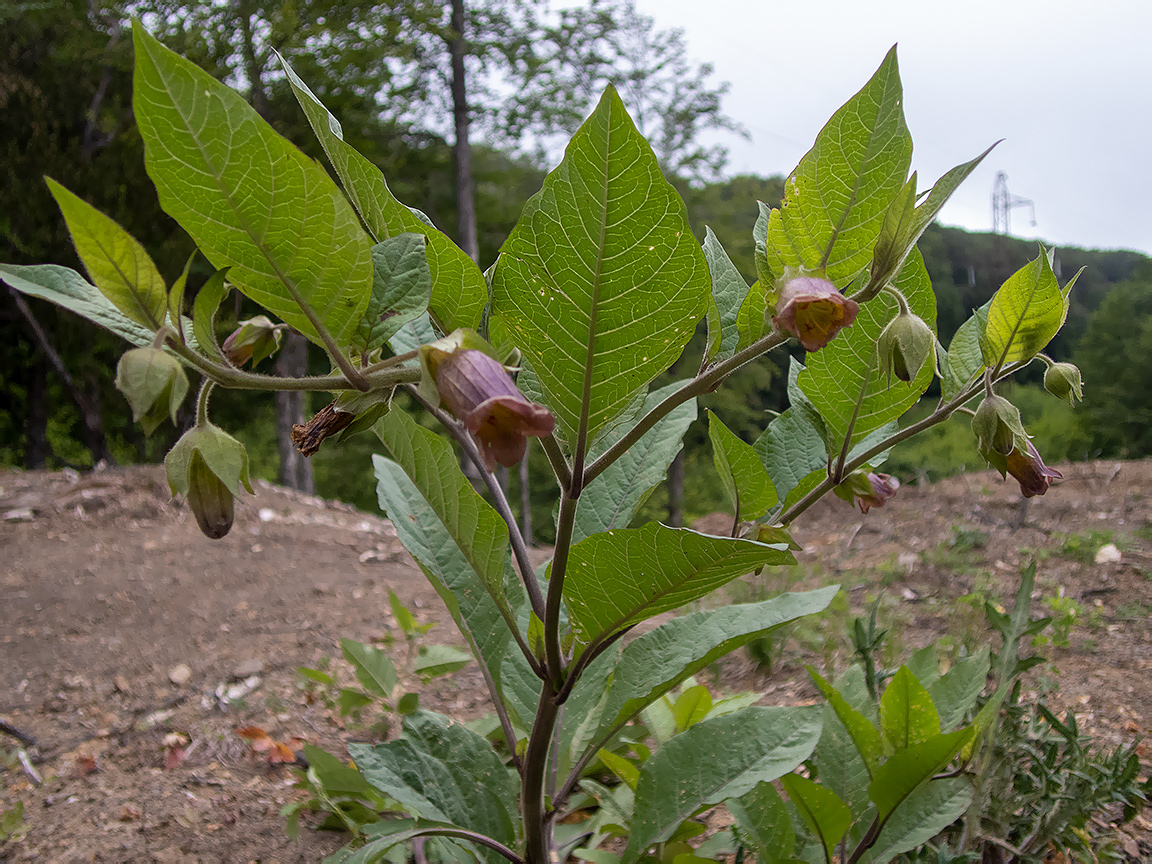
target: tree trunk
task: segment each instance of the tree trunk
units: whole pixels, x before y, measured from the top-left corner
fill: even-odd
[[[462,249],[474,260],[478,262],[479,258],[469,135],[470,120],[468,108],[464,58],[467,52],[465,36],[465,13],[464,0],[452,0],[452,7],[450,25],[453,32],[448,44],[451,57],[451,89],[455,135],[453,151],[455,161],[458,225],[458,241]]]
[[[668,475],[668,520],[670,526],[678,528],[683,526],[682,504],[684,485],[684,452],[682,448],[669,466]]]
[[[245,74],[249,84],[249,100],[259,115],[267,120],[268,108],[268,100],[262,80],[262,64],[256,53],[252,28],[250,3],[241,1],[238,5],[236,12],[242,36],[241,47],[244,63]]]
[[[314,481],[311,463],[297,451],[289,438],[293,425],[306,423],[306,393],[298,391],[278,391],[276,397],[277,435],[280,459],[279,481],[282,485],[310,494],[314,494]],[[300,334],[288,332],[276,364],[276,374],[285,377],[304,377],[307,373],[307,340]]]
[[[27,400],[27,425],[26,444],[24,450],[24,462],[27,469],[38,469],[45,468],[50,450],[47,435],[47,396],[46,365],[42,357],[37,357],[30,366],[28,372],[26,402]]]

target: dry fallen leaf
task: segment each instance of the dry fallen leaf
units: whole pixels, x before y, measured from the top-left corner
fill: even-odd
[[[249,740],[251,749],[257,753],[266,753],[270,764],[293,763],[297,760],[295,754],[289,745],[275,739],[261,727],[252,726],[250,727],[242,727],[234,730],[236,734]]]

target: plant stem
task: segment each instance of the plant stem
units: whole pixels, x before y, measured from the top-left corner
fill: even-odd
[[[208,407],[210,395],[215,385],[210,379],[205,378],[202,383],[197,397],[196,418],[196,426],[207,426],[210,422],[208,414]]]
[[[860,389],[848,427],[844,437],[843,444],[831,478],[838,484],[844,480],[845,474],[845,462],[850,449],[853,431],[859,415],[867,390],[871,375],[872,366],[868,365],[862,380]]]
[[[418,354],[418,350],[412,350],[412,351],[386,358],[359,370],[361,375],[400,364],[409,360],[415,359]]]
[[[525,864],[551,864],[550,833],[548,825],[549,817],[545,806],[544,785],[549,761],[548,756],[559,709],[550,680],[546,679],[542,682],[541,692],[524,762],[525,767],[522,786],[522,813],[525,835]]]
[[[422,837],[433,837],[440,836],[466,840],[486,847],[495,851],[503,857],[514,864],[524,864],[524,860],[512,850],[495,840],[477,832],[461,828],[439,827],[434,827],[405,833],[405,839],[418,839]]]
[[[554,435],[550,434],[541,439],[541,443],[556,476],[558,485],[562,490],[571,489],[572,477],[570,469]]]
[[[565,489],[562,494],[557,523],[557,533],[549,581],[545,615],[543,619],[547,669],[553,686],[557,691],[563,687],[564,666],[560,644],[559,623],[563,584],[572,540],[575,515],[578,499]]]
[[[774,331],[731,357],[712,366],[684,384],[681,388],[667,397],[639,420],[635,426],[584,470],[580,479],[582,489],[629,449],[648,431],[676,407],[689,399],[712,391],[730,374],[768,351],[786,342],[789,334]]]

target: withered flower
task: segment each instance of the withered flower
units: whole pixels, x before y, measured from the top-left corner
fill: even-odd
[[[433,381],[439,398],[448,411],[461,420],[477,442],[485,466],[491,471],[497,464],[507,467],[517,464],[525,455],[528,436],[542,437],[552,433],[555,419],[546,407],[530,401],[521,394],[500,362],[484,350],[463,346],[484,343],[476,334],[458,332],[421,349],[421,359],[426,373]]]
[[[814,351],[827,345],[842,329],[851,325],[855,320],[860,308],[856,302],[843,296],[829,280],[813,276],[797,276],[785,281],[779,289],[773,322],[777,328],[798,338],[805,350]]]
[[[1006,456],[1006,469],[1020,484],[1021,492],[1026,499],[1045,494],[1053,480],[1063,479],[1061,472],[1046,466],[1034,445],[1029,440],[1023,453],[1018,447]]]
[[[279,350],[282,339],[283,325],[274,324],[267,316],[261,315],[241,322],[235,331],[229,335],[221,347],[222,352],[231,364],[239,368],[247,362],[251,361],[253,367]]]
[[[861,469],[853,472],[832,491],[843,500],[856,503],[863,514],[867,514],[870,509],[883,507],[886,502],[895,496],[900,485],[899,480],[888,474],[868,472]]]

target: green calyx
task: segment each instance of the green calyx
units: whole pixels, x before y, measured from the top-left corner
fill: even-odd
[[[1045,373],[1044,380],[1045,389],[1053,395],[1068,402],[1070,406],[1074,406],[1076,401],[1082,401],[1082,380],[1080,370],[1073,364],[1065,362],[1050,363]]]
[[[880,371],[890,379],[893,375],[899,380],[909,383],[915,380],[925,363],[935,358],[935,336],[929,326],[922,318],[904,309],[887,325],[878,338],[877,347]]]
[[[1027,449],[1028,438],[1021,421],[1019,410],[1005,398],[993,394],[986,397],[977,409],[972,420],[972,430],[976,437],[979,451],[988,461],[1003,472],[1002,466],[1007,455],[1018,449]]]
[[[128,350],[118,362],[115,385],[126,397],[132,408],[134,421],[140,422],[147,434],[151,434],[168,416],[175,425],[176,413],[188,390],[189,384],[183,368],[173,356],[156,347],[142,347]]]
[[[166,476],[173,495],[184,494],[203,534],[213,539],[219,539],[227,534],[233,524],[233,501],[242,484],[251,494],[252,490],[248,474],[248,458],[243,444],[213,424],[207,423],[193,427],[179,439],[165,458]]]

